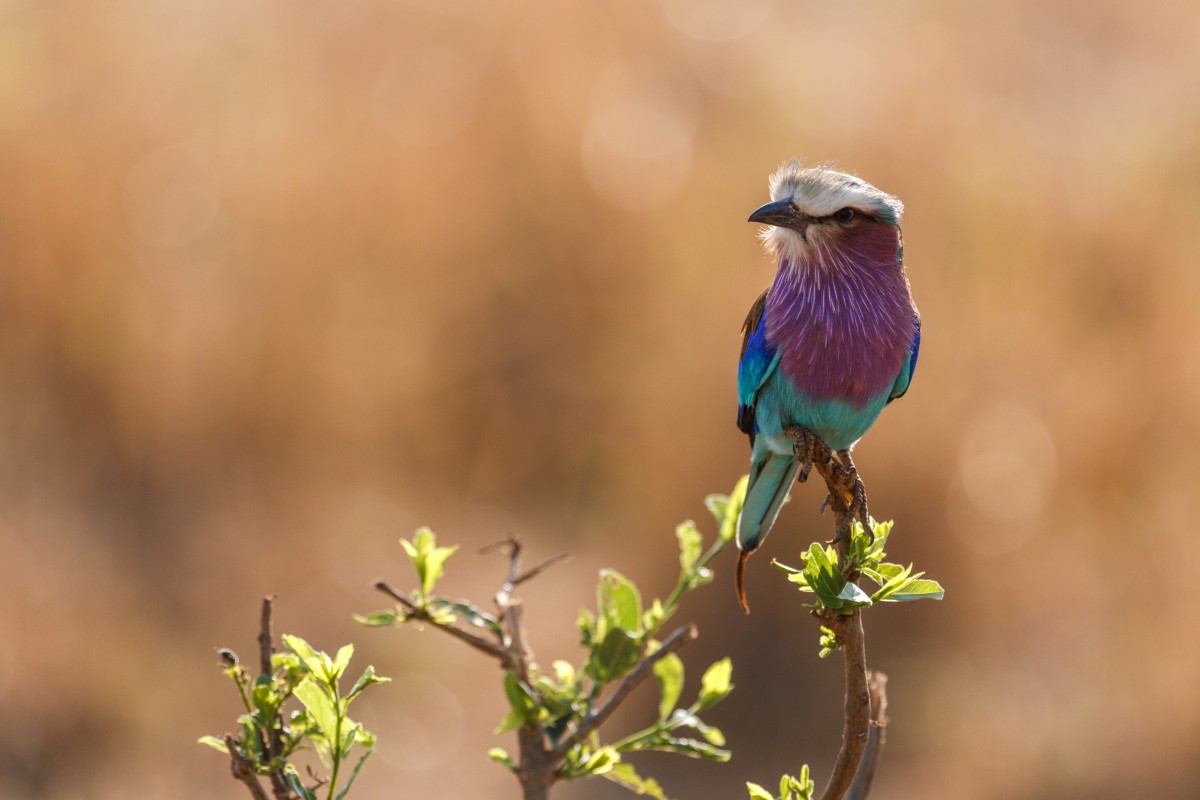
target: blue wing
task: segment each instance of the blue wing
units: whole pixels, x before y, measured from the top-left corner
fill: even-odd
[[[755,419],[755,402],[758,392],[778,363],[778,351],[768,343],[765,330],[765,309],[767,294],[765,290],[750,309],[743,327],[743,339],[738,370],[738,428],[748,435],[753,446],[757,430]]]
[[[914,335],[910,348],[909,357],[905,367],[897,378],[889,395],[888,402],[903,396],[909,388],[917,363],[921,337],[921,320],[917,316]]]

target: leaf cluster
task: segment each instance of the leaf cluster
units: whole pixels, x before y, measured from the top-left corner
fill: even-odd
[[[353,654],[353,645],[342,646],[334,656],[315,649],[302,638],[285,634],[281,638],[288,651],[271,655],[271,674],[260,674],[253,679],[231,651],[222,651],[226,675],[236,683],[245,711],[238,719],[239,735],[226,737],[204,736],[198,741],[248,764],[258,776],[279,775],[294,795],[305,800],[317,800],[319,789],[327,785],[327,800],[342,800],[349,791],[367,757],[374,751],[376,737],[348,716],[349,706],[367,687],[391,680],[377,675],[371,665],[366,668],[347,693],[341,693],[340,682]],[[330,776],[313,786],[305,786],[291,758],[300,750],[314,749]],[[340,784],[340,770],[357,748],[361,753],[344,785]],[[284,704],[294,697],[301,706],[285,714]]]
[[[614,569],[601,570],[597,584],[595,610],[582,609],[576,622],[585,653],[578,664],[556,659],[547,672],[531,662],[523,674],[512,668],[505,669],[504,688],[510,709],[496,733],[531,730],[543,732],[547,750],[560,757],[556,780],[598,776],[650,797],[666,798],[656,780],[640,776],[623,757],[625,753],[654,750],[719,761],[729,759],[723,733],[700,717],[732,691],[732,664],[726,657],[704,671],[699,692],[691,703],[679,705],[684,686],[684,663],[673,651],[660,652],[666,640],[658,634],[677,609],[683,597],[714,579],[708,563],[733,539],[746,487],[744,477],[729,496],[713,495],[705,501],[717,524],[718,533],[706,551],[703,535],[691,520],[676,527],[681,572],[669,596],[645,603],[637,586]],[[425,527],[403,544],[420,584],[395,607],[357,618],[367,626],[386,626],[421,620],[450,630],[463,639],[466,632],[477,648],[502,653],[511,640],[504,615],[496,616],[466,600],[453,600],[435,595],[436,585],[454,548],[437,546],[435,535]],[[605,703],[620,698],[649,666],[660,689],[657,718],[650,726],[614,742],[603,744],[597,729],[605,717]],[[493,748],[488,755],[493,761],[517,773],[521,766],[502,748]]]
[[[751,782],[747,783],[750,800],[811,800],[816,786],[809,776],[809,768],[806,763],[801,769],[799,776],[783,775],[780,782],[779,793],[776,797],[762,786]]]
[[[893,527],[892,521],[879,523],[871,519],[872,536],[866,535],[860,522],[854,522],[849,531],[850,539],[847,558],[843,560],[835,546],[815,543],[802,555],[803,567],[799,569],[776,562],[776,566],[788,574],[788,580],[799,585],[799,590],[815,594],[815,603],[806,606],[821,615],[845,615],[880,602],[902,602],[923,599],[942,599],[945,592],[938,582],[923,577],[923,572],[913,572],[913,566],[885,562],[884,546]],[[823,627],[822,656],[836,648],[836,638],[830,629]],[[856,583],[861,576],[876,584],[877,589],[869,594]]]

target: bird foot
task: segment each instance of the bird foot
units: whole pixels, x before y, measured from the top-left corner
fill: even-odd
[[[814,464],[824,464],[830,461],[832,454],[829,448],[814,432],[803,426],[794,426],[786,429],[785,434],[794,440],[793,450],[794,456],[801,464],[797,479],[797,483],[804,483],[808,478]]]
[[[871,528],[865,488],[848,450],[838,451],[833,471],[835,482],[845,491],[848,501],[845,514],[833,542],[840,541],[849,529],[852,520],[857,518],[862,524],[865,534],[872,543],[875,537]],[[827,504],[830,498],[826,498]]]

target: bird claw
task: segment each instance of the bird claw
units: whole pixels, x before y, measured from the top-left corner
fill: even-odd
[[[839,452],[839,459],[842,469],[841,476],[841,483],[851,497],[847,512],[847,520],[857,518],[861,523],[865,534],[870,542],[874,542],[874,537],[870,522],[865,487],[851,458],[849,450]],[[843,533],[839,531],[838,539]]]
[[[800,463],[800,469],[796,479],[798,483],[806,483],[814,464],[824,464],[832,458],[828,448],[817,435],[807,428],[802,426],[793,426],[784,432],[794,440],[793,451],[794,456]]]
[[[844,509],[835,537],[828,543],[833,544],[839,542],[845,537],[852,520],[859,519],[870,542],[875,540],[870,524],[865,488],[851,457],[849,450],[841,450],[835,454],[822,439],[806,427],[793,425],[784,432],[794,440],[793,450],[794,456],[800,464],[796,482],[804,483],[810,475],[813,466],[828,467],[830,488],[836,486],[845,492],[845,499],[839,491],[836,499],[832,492],[821,502],[820,511],[822,515],[831,504],[837,510]]]

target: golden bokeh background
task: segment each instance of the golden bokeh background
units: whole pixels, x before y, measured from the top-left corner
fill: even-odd
[[[926,331],[916,382],[856,450],[876,516],[897,520],[890,553],[943,581],[946,601],[874,609],[867,617],[869,663],[889,673],[892,723],[874,798],[1196,798],[1200,785],[1200,602],[1196,594],[1200,297],[1200,5],[1186,1],[998,4],[659,0],[655,2],[50,2],[0,2],[0,796],[7,798],[210,798],[242,796],[223,759],[194,741],[232,728],[239,702],[216,666],[217,645],[253,656],[259,596],[278,593],[277,627],[328,649],[354,640],[357,660],[397,679],[356,706],[381,743],[352,797],[517,797],[516,782],[484,758],[506,709],[497,668],[435,631],[360,629],[350,616],[386,605],[369,587],[378,576],[411,585],[398,538],[424,523],[463,548],[450,562],[445,591],[487,601],[503,574],[503,559],[474,551],[513,532],[528,542],[529,558],[574,555],[524,590],[531,640],[541,662],[579,658],[574,620],[606,565],[662,596],[675,580],[674,524],[691,516],[712,532],[701,498],[729,488],[749,463],[734,421],[738,326],[773,270],[744,218],[765,198],[767,173],[793,155],[851,170],[906,201],[906,259]],[[816,659],[817,631],[793,589],[767,564],[830,534],[813,485],[800,487],[750,574],[753,616],[737,611],[728,556],[680,614],[701,624],[701,639],[683,652],[692,688],[707,663],[730,654],[738,690],[712,713],[735,755],[723,766],[649,753],[636,762],[674,797],[743,797],[746,779],[768,785],[808,760],[823,783],[840,737],[841,664]],[[618,736],[650,720],[656,701],[647,686],[612,724]],[[625,796],[598,779],[558,788],[563,800]]]

